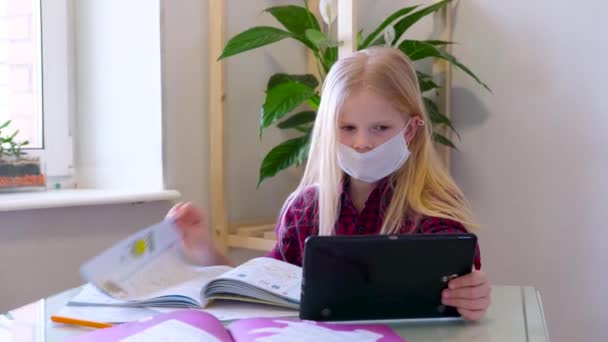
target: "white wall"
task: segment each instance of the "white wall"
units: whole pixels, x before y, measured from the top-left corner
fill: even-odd
[[[608,10],[608,4],[601,1],[489,1],[459,1],[455,23],[455,54],[475,71],[493,90],[493,95],[486,92],[461,73],[455,72],[453,97],[455,123],[462,136],[460,151],[453,153],[453,173],[472,203],[479,220],[486,227],[480,236],[484,268],[494,283],[534,285],[542,291],[549,329],[553,341],[608,341],[608,257],[604,251],[607,240],[608,166],[608,108],[603,85],[608,73],[605,56],[608,52],[605,34],[607,27],[604,13]]]
[[[160,32],[160,0],[138,0],[134,1],[106,0],[79,0],[74,2],[74,16],[76,95],[76,149],[77,179],[80,187],[156,190],[163,188],[162,148],[161,47]]]
[[[61,209],[47,209],[12,212],[0,212],[0,312],[14,308],[48,295],[59,292],[82,283],[79,277],[79,266],[86,260],[117,241],[161,219],[170,205],[166,201],[147,204],[99,206]]]

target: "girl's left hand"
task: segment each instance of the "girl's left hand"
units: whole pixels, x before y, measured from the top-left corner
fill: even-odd
[[[491,288],[484,272],[480,271],[473,271],[472,273],[453,279],[448,284],[448,288],[442,292],[442,302],[444,305],[456,307],[458,311],[465,319],[473,321],[479,321],[484,317],[491,301],[490,296]]]

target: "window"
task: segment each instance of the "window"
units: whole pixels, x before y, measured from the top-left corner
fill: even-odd
[[[12,130],[19,129],[20,140],[29,140],[28,148],[43,149],[42,108],[42,78],[40,24],[40,10],[38,1],[8,0],[0,0],[0,117],[0,121],[12,120]]]
[[[72,58],[69,30],[70,22],[68,0],[0,0],[0,124],[7,120],[11,120],[11,130],[19,130],[19,140],[28,140],[27,152],[34,155],[41,155],[46,165],[46,172],[51,182],[57,177],[62,178],[72,176],[72,144],[70,123],[72,108],[72,76],[70,71]]]

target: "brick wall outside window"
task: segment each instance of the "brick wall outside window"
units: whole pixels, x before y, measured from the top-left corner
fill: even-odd
[[[39,134],[41,122],[41,92],[39,88],[41,73],[39,52],[40,48],[39,17],[37,0],[0,0],[0,124],[11,118],[11,132],[16,129],[20,129],[19,140],[30,140],[30,147],[41,147],[42,143]]]

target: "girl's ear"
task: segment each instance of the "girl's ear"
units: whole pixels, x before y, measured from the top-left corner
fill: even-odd
[[[418,115],[413,115],[409,120],[406,125],[407,125],[405,131],[404,136],[405,134],[406,144],[407,142],[408,146],[415,136],[417,132],[419,127],[424,126],[424,122],[420,116]]]

